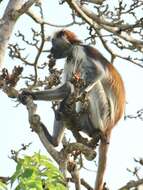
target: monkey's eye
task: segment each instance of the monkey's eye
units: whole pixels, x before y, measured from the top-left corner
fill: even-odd
[[[64,31],[61,31],[57,33],[57,38],[62,38],[60,37],[64,36]]]
[[[53,38],[52,37],[51,41],[53,45],[55,40]]]
[[[55,50],[56,49],[61,47],[61,42],[60,38],[55,38],[57,39],[53,38],[52,41],[52,46]]]

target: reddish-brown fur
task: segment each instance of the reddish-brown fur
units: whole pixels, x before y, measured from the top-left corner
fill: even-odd
[[[109,125],[111,125],[107,127],[107,131],[106,132],[111,130],[116,124],[121,117],[124,111],[125,101],[125,92],[124,85],[122,79],[120,75],[113,65],[110,63],[109,62],[98,50],[94,48],[89,46],[85,46],[85,50],[88,56],[89,56],[96,60],[100,61],[103,65],[103,67],[107,68],[109,72],[111,77],[110,77],[108,81],[106,81],[113,91],[117,99],[118,103],[118,108],[116,113],[115,114],[114,123],[111,123],[109,120]]]
[[[118,106],[119,106],[115,115],[115,121],[114,125],[116,124],[121,117],[124,111],[125,101],[125,91],[123,82],[119,74],[112,64],[108,64],[108,67],[110,74],[111,72],[112,78],[110,82],[112,88],[118,100]]]
[[[108,123],[107,121],[106,131],[105,129],[103,136],[104,134],[107,138],[107,142],[102,139],[101,140],[99,148],[99,160],[97,173],[96,180],[95,190],[103,190],[103,179],[106,167],[107,158],[107,154],[109,143],[111,131],[121,117],[124,111],[125,101],[125,91],[123,82],[119,73],[118,72],[111,63],[109,63],[107,59],[97,50],[92,47],[88,46],[84,46],[84,50],[87,56],[91,57],[96,60],[100,61],[105,69],[106,70],[108,70],[109,74],[109,79],[107,79],[106,84],[107,84],[107,88],[109,87],[115,96],[116,100],[116,107],[114,115],[115,115],[114,120],[113,122],[110,118],[109,121]],[[65,29],[64,34],[68,40],[71,44],[80,44],[81,42],[76,36],[74,33],[67,30],[66,31]]]
[[[81,42],[74,33],[68,30],[64,30],[65,35],[70,43],[72,44],[76,44],[81,43]]]

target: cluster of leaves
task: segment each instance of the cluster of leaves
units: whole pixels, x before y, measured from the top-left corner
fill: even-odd
[[[10,179],[11,187],[17,186],[13,189],[18,190],[54,190],[52,189],[59,190],[67,190],[66,184],[62,175],[59,171],[47,157],[40,154],[40,153],[36,153],[32,156],[24,156],[24,158],[19,158],[17,161],[16,171],[14,173]],[[2,190],[7,189],[6,185],[4,183],[0,182],[0,189]]]

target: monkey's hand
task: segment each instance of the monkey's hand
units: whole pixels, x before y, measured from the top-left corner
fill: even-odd
[[[81,113],[89,111],[88,110],[89,104],[87,92],[85,91],[81,93],[80,96],[79,95],[76,99],[77,102],[81,102],[81,110],[80,111]]]
[[[87,93],[88,92],[84,91],[80,94],[81,95],[77,97],[76,101],[85,102],[87,99]]]
[[[26,101],[27,97],[31,96],[34,100],[34,96],[32,92],[28,91],[22,91],[22,93],[18,95],[18,100],[24,105],[26,105]]]

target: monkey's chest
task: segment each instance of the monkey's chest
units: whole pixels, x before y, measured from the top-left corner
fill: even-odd
[[[80,80],[86,85],[87,85],[92,81],[94,80],[95,76],[95,74],[94,69],[95,69],[92,64],[88,64],[87,66],[87,61],[84,62],[82,61],[75,62],[71,61],[72,62],[68,62],[65,66],[65,69],[67,73],[66,74],[66,80],[71,81],[72,81],[74,77],[76,79],[79,84]]]

